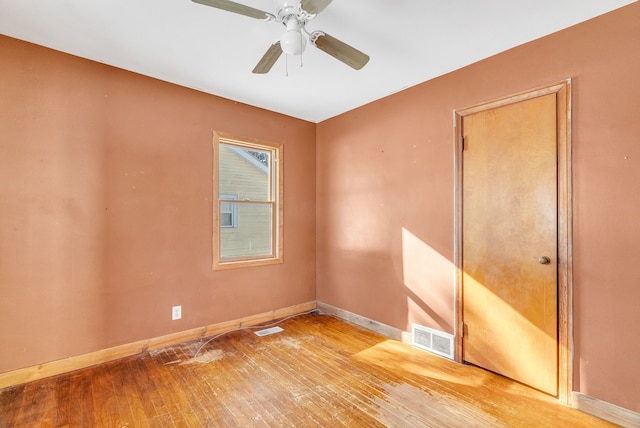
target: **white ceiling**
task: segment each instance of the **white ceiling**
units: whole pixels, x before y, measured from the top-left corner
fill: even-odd
[[[503,51],[631,3],[636,0],[335,0],[306,26],[309,31],[322,30],[368,54],[372,59],[362,70],[356,71],[312,46],[307,46],[301,69],[299,59],[289,57],[287,68],[284,54],[267,75],[255,75],[250,72],[270,45],[278,40],[283,28],[281,24],[265,22],[184,0],[0,0],[0,33],[19,39],[237,101],[313,122],[318,122]],[[236,0],[241,3],[275,14],[273,0]]]

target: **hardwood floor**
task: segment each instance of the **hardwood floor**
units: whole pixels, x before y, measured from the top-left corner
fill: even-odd
[[[308,314],[286,320],[279,324],[285,331],[264,337],[254,335],[255,329],[228,333],[204,345],[204,340],[188,343],[15,387],[0,390],[0,427],[303,427],[311,426],[334,427],[603,427],[612,425],[563,405],[539,392],[472,366],[460,365],[400,343],[326,315]]]

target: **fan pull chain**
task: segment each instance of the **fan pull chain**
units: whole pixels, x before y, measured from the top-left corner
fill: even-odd
[[[300,33],[300,44],[302,47],[302,49],[300,53],[300,68],[304,67],[303,66],[303,57],[305,42],[304,36],[303,35],[301,30]]]

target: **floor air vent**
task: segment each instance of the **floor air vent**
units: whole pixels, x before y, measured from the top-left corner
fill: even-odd
[[[277,326],[261,330],[255,332],[255,335],[260,336],[260,337],[269,335],[281,332],[283,331],[283,329]]]
[[[412,345],[421,349],[431,352],[449,359],[454,359],[454,336],[450,334],[415,324],[412,324]]]

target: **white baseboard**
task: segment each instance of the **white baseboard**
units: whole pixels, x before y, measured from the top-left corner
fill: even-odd
[[[636,428],[640,427],[640,413],[635,412],[575,391],[572,394],[572,407],[576,408],[583,412],[587,413],[626,428]]]

